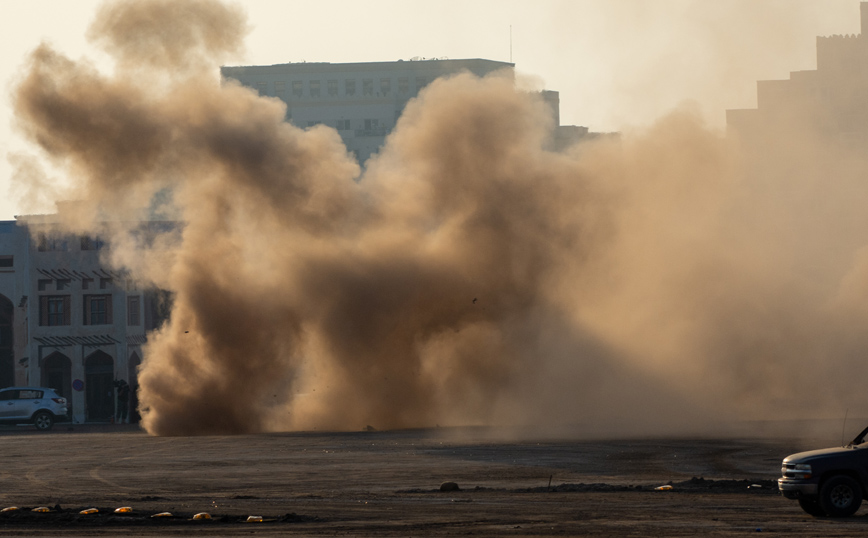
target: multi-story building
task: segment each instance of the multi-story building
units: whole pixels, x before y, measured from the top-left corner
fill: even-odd
[[[757,109],[727,110],[727,125],[752,146],[759,143],[769,143],[803,129],[822,136],[831,135],[844,142],[865,142],[868,138],[868,80],[868,2],[861,2],[861,34],[817,37],[817,69],[792,72],[788,80],[764,80],[757,83]]]
[[[122,379],[135,388],[147,330],[155,327],[152,290],[144,290],[124,273],[106,268],[101,256],[109,246],[101,237],[78,236],[55,232],[52,215],[19,217],[17,221],[0,221],[0,386],[23,385],[52,387],[69,400],[70,418],[75,422],[103,422],[112,420],[115,407],[115,381]]]
[[[391,132],[409,100],[417,96],[422,89],[437,78],[466,71],[481,77],[496,71],[505,71],[509,77],[514,76],[514,64],[482,59],[449,60],[445,59],[416,59],[408,61],[351,63],[293,63],[265,66],[222,67],[221,71],[224,78],[236,79],[244,85],[256,89],[261,95],[280,98],[287,104],[287,119],[300,128],[323,124],[336,129],[350,152],[354,154],[359,163],[363,163],[383,145],[386,136]],[[564,126],[555,132],[554,143],[557,148],[563,147],[587,134],[587,127]],[[547,91],[542,94],[555,113],[555,125],[559,125],[559,101],[557,92]]]
[[[408,101],[416,96],[426,86],[439,77],[465,71],[481,76],[500,70],[507,70],[511,76],[514,64],[481,59],[457,60],[432,59],[390,62],[342,63],[293,63],[265,66],[222,67],[221,71],[224,78],[232,78],[258,91],[260,95],[281,98],[287,105],[287,120],[302,128],[323,124],[336,129],[350,152],[354,154],[359,162],[364,162],[381,147],[387,135],[394,127]]]

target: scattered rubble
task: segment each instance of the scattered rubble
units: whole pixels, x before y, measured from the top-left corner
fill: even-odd
[[[553,485],[525,488],[493,488],[481,486],[477,486],[470,490],[461,490],[456,482],[444,482],[437,490],[428,490],[417,488],[399,490],[395,493],[407,494],[458,491],[501,491],[519,493],[596,492],[660,491],[683,492],[687,491],[694,492],[745,493],[778,494],[776,480],[767,480],[745,479],[740,480],[730,479],[706,479],[702,477],[694,477],[689,480],[675,483],[670,482],[662,486],[646,485],[632,485],[597,483],[564,483],[557,485]]]
[[[129,509],[132,511],[116,513],[112,508],[73,508],[67,509],[57,507],[47,512],[36,512],[25,509],[0,513],[0,528],[28,527],[36,524],[57,527],[81,526],[86,527],[101,527],[207,525],[243,524],[250,522],[273,524],[298,523],[320,521],[319,517],[289,513],[282,516],[258,516],[214,515],[204,512],[194,514],[163,512],[156,513]]]

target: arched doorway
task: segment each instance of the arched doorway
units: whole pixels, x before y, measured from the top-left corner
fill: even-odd
[[[114,414],[114,366],[112,357],[101,351],[96,351],[85,359],[85,382],[86,420],[94,422],[109,422]]]
[[[14,349],[13,330],[14,304],[6,297],[0,294],[0,387],[6,387],[15,385],[14,370]]]
[[[130,387],[129,414],[130,423],[138,423],[140,420],[140,416],[138,412],[138,372],[141,360],[137,353],[133,352],[129,359],[129,383]]]
[[[61,396],[67,400],[68,416],[72,416],[71,360],[65,355],[59,352],[53,352],[43,360],[41,376],[41,384],[46,387],[53,388]]]

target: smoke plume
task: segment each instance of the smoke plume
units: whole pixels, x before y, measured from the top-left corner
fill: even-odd
[[[698,111],[682,107],[644,129],[580,144],[563,154],[550,151],[551,115],[539,95],[518,89],[510,76],[462,74],[433,82],[408,107],[377,157],[362,172],[333,129],[321,126],[301,130],[285,122],[285,105],[215,75],[218,64],[239,52],[247,25],[238,10],[215,2],[107,2],[88,35],[117,59],[117,72],[107,76],[44,45],[35,51],[14,96],[20,130],[72,178],[77,206],[61,216],[71,232],[111,228],[111,263],[174,295],[169,322],[150,336],[139,379],[144,428],[156,435],[257,432],[266,430],[392,428],[469,424],[550,425],[643,432],[694,428],[720,420],[820,414],[868,404],[859,384],[866,370],[868,269],[865,164],[863,157],[806,130],[789,129],[776,154],[757,156],[703,123]],[[151,214],[178,225],[143,244],[133,216]]]

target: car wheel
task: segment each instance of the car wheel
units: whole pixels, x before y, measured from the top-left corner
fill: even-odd
[[[38,430],[43,431],[47,431],[53,427],[54,421],[53,417],[50,413],[43,411],[36,413],[33,417],[33,423]]]
[[[848,476],[842,475],[838,475],[827,480],[822,486],[820,492],[819,503],[824,512],[830,517],[847,517],[852,515],[859,509],[862,499],[862,493],[860,484],[854,479]]]
[[[826,515],[824,511],[821,507],[817,499],[813,498],[799,498],[798,501],[799,506],[803,509],[803,511],[812,516],[818,517],[822,517]]]

